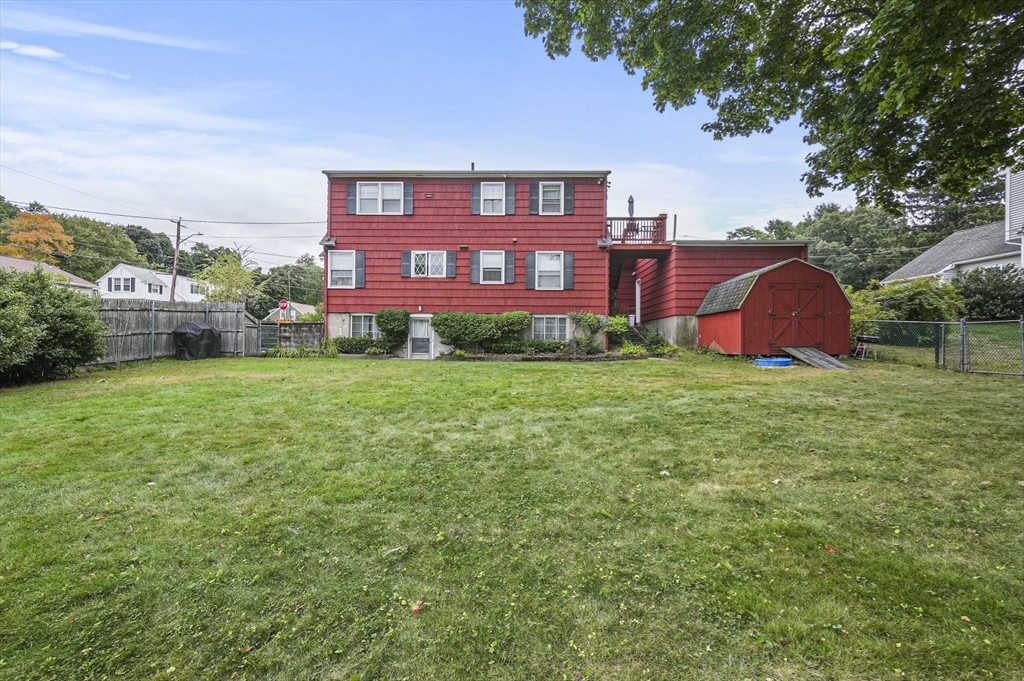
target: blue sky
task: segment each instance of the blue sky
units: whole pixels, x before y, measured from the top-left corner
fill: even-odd
[[[611,169],[610,213],[624,215],[627,196],[634,195],[638,214],[677,213],[680,235],[721,238],[727,230],[775,218],[797,219],[823,200],[853,203],[851,193],[809,199],[800,180],[807,151],[798,125],[789,122],[770,135],[716,142],[699,127],[713,116],[704,105],[658,114],[639,77],[626,74],[617,61],[593,62],[578,54],[550,61],[540,41],[524,36],[521,13],[512,2],[336,2],[242,3],[220,2],[1,2],[0,14],[0,164],[0,191],[7,199],[83,209],[214,220],[265,221],[324,220],[326,197],[323,169],[469,169]],[[193,224],[210,244],[253,244],[264,268],[318,248],[313,227]],[[131,220],[169,233],[167,221]],[[22,173],[80,190],[72,191]]]

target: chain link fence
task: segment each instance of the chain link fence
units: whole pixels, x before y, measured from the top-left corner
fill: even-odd
[[[905,363],[965,373],[986,373],[1019,376],[1024,376],[1024,319],[1017,321],[968,322],[922,322],[879,320],[869,320],[863,323],[858,340],[868,348],[867,356],[880,360]]]

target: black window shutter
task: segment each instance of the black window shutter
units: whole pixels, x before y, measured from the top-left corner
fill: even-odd
[[[504,253],[504,284],[510,284],[515,283],[515,270],[514,266],[515,258],[515,252],[507,249]]]
[[[480,283],[480,251],[471,251],[470,276],[470,283],[475,284]]]
[[[352,215],[356,214],[357,210],[357,183],[353,182],[347,183],[346,206],[346,210],[347,214]]]
[[[446,251],[446,278],[456,278],[456,273],[457,251]]]
[[[136,280],[133,276],[133,278],[131,278],[131,292],[135,292],[136,290]]]
[[[401,277],[411,277],[412,265],[412,251],[403,251],[401,258]]]
[[[563,214],[568,215],[574,215],[574,182],[564,182],[564,193]]]
[[[471,183],[471,198],[470,215],[481,215],[481,183],[477,182]]]
[[[574,252],[563,252],[563,290],[572,290],[574,287]]]
[[[413,203],[414,185],[410,182],[406,182],[403,186],[404,191],[403,212],[404,215],[413,215]]]
[[[107,279],[108,287],[108,292],[112,292],[113,288],[112,287],[112,277],[108,277]]]
[[[354,288],[365,288],[365,251],[355,251],[355,277]]]
[[[515,215],[515,190],[516,186],[515,183],[509,182],[505,182],[505,215]]]
[[[540,202],[540,182],[530,182],[530,214],[535,215],[539,214]]]
[[[525,284],[525,289],[535,289],[536,273],[536,252],[526,252],[526,270],[525,275],[526,279]]]

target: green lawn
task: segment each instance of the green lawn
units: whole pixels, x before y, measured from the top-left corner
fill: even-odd
[[[1022,379],[957,374],[872,362],[840,374],[809,369],[759,370],[740,360],[688,353],[676,360],[587,364],[228,359],[191,363],[163,361],[0,394],[0,679],[645,679],[1020,679],[1024,674],[1024,387]],[[416,600],[431,604],[414,615]]]

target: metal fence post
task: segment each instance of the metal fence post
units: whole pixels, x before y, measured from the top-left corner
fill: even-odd
[[[1024,375],[1024,315],[1022,315],[1020,319],[1020,324],[1019,331],[1020,329],[1021,349],[1021,363],[1022,375]]]
[[[969,365],[968,358],[968,349],[967,326],[965,318],[961,318],[959,323],[960,329],[960,354],[958,372],[961,373],[966,373]]]

